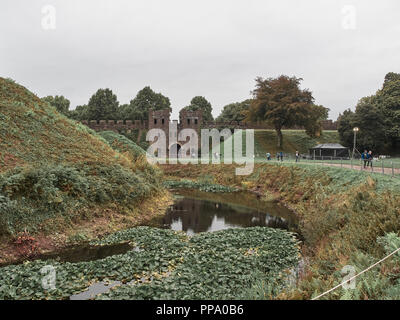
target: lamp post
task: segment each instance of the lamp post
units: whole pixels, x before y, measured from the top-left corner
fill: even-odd
[[[353,151],[352,158],[354,159],[355,152],[356,148],[356,137],[357,133],[359,130],[359,128],[358,127],[354,127],[353,130],[354,134],[354,138]]]

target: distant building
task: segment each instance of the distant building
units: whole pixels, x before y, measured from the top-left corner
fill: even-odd
[[[333,157],[348,158],[350,157],[349,148],[345,147],[340,144],[336,143],[327,143],[323,144],[318,144],[318,145],[314,147],[309,149],[310,155],[311,158],[320,159],[323,157]]]
[[[190,138],[187,138],[186,141],[180,141],[178,136],[180,131],[184,129],[193,129],[197,132],[197,136],[198,140],[197,143],[200,148],[201,138],[200,132],[202,121],[202,111],[189,111],[182,109],[179,115],[179,122],[176,120],[170,121],[170,110],[155,110],[157,111],[150,110],[149,114],[148,125],[148,129],[163,129],[166,134],[167,152],[168,155],[171,148],[173,154],[178,153],[183,143],[187,142]],[[174,132],[174,136],[170,136],[172,133],[168,130],[170,130],[170,124],[176,125],[177,132]],[[191,154],[198,150],[190,150],[190,154]]]

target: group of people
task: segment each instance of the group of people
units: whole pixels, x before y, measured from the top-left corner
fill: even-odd
[[[277,152],[276,157],[277,161],[281,160],[282,162],[283,160],[283,152]],[[267,152],[266,155],[266,157],[268,161],[272,160],[272,158],[271,153]]]
[[[361,159],[363,160],[364,164],[364,168],[371,167],[372,169],[373,163],[373,158],[372,151],[365,150],[361,155]],[[276,157],[277,161],[283,161],[283,152],[281,151],[279,152],[277,152]],[[295,156],[295,161],[298,162],[300,161],[300,155],[299,151],[296,151]],[[268,160],[269,162],[272,158],[271,159],[271,155],[268,151],[266,154],[267,161]]]
[[[372,169],[372,162],[373,160],[372,151],[365,150],[362,154],[361,157],[364,163],[364,168],[369,167],[369,165]]]
[[[277,161],[283,161],[283,156],[284,156],[282,151],[278,152],[277,151],[276,157]],[[296,151],[295,158],[296,156],[296,162],[298,162],[300,158],[300,154],[299,151]],[[268,161],[272,160],[271,155],[268,151],[266,154],[266,156]]]

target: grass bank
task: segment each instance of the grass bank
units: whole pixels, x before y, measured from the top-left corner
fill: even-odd
[[[400,229],[400,181],[387,176],[338,168],[316,167],[286,164],[256,164],[253,174],[246,176],[235,176],[233,165],[207,165],[163,166],[165,174],[174,179],[202,179],[206,176],[216,184],[253,190],[263,193],[265,198],[277,198],[288,205],[299,216],[301,233],[304,238],[303,253],[308,261],[308,267],[300,279],[296,290],[283,292],[281,298],[309,299],[341,282],[343,278],[341,271],[344,266],[351,265],[358,271],[370,262],[379,260],[397,241],[397,234]],[[333,299],[346,298],[359,298],[368,299],[393,297],[400,288],[398,281],[400,270],[399,258],[394,259],[361,278],[357,285],[357,290],[350,292],[340,289],[325,297]],[[369,282],[367,277],[371,277]]]
[[[339,135],[337,131],[328,131],[330,130],[323,131],[322,136],[313,138],[307,135],[304,130],[282,130],[283,140],[282,148],[277,148],[277,136],[275,130],[254,130],[254,153],[256,158],[265,159],[266,153],[269,152],[274,157],[279,150],[286,154],[290,154],[294,155],[296,151],[298,151],[303,154],[308,154],[310,148],[322,143],[340,143]],[[219,149],[213,152],[219,152],[223,158],[225,141],[221,141]],[[246,150],[246,136],[245,131],[243,131],[242,142],[242,150]],[[234,143],[233,135],[230,139],[233,149]]]
[[[100,135],[87,127],[63,116],[55,108],[44,102],[27,89],[11,80],[0,78],[0,261],[3,262],[36,254],[42,250],[50,250],[74,240],[83,241],[93,235],[113,230],[116,226],[125,227],[141,221],[152,213],[156,213],[167,206],[171,197],[162,185],[162,172],[155,167],[148,164],[140,147],[126,138],[112,132],[105,132]]]

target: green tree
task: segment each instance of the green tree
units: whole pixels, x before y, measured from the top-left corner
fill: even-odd
[[[400,143],[400,74],[396,73],[388,73],[385,78],[385,80],[382,89],[377,92],[374,98],[374,102],[382,113],[383,113],[385,125],[384,126],[385,130],[385,134],[387,141],[391,146],[394,151]]]
[[[354,146],[353,145],[353,128],[356,127],[356,121],[355,117],[356,117],[355,113],[349,109],[348,109],[343,112],[343,114],[339,114],[338,120],[338,131],[341,143],[345,146],[350,147]]]
[[[354,120],[354,126],[359,128],[358,136],[357,140],[361,150],[366,149],[370,150],[371,149],[377,152],[385,150],[385,143],[386,139],[385,134],[385,119],[384,115],[377,104],[374,102],[375,98],[373,97],[365,97],[360,100],[357,105]]]
[[[139,119],[137,115],[136,119],[132,114],[130,114],[129,106],[131,105],[127,104],[123,104],[122,106],[121,104],[118,110],[118,117],[117,115],[118,120],[134,120]]]
[[[225,106],[224,107],[221,113],[216,119],[217,123],[218,122],[243,121],[246,117],[246,113],[247,113],[250,107],[251,103],[251,99],[247,99],[246,101],[240,102],[232,103]]]
[[[111,89],[99,89],[90,99],[88,105],[88,116],[90,120],[112,120],[118,118],[118,111],[119,103],[115,94],[114,95]]]
[[[169,98],[160,93],[155,92],[148,86],[139,91],[134,99],[129,102],[131,103],[121,106],[119,114],[123,119],[138,120],[136,119],[148,120],[148,115],[150,110],[159,110],[168,109],[172,111],[170,102]]]
[[[70,111],[70,117],[75,120],[80,121],[85,120],[93,120],[91,119],[90,119],[89,114],[88,106],[86,105],[80,105],[75,108],[75,109]]]
[[[382,88],[374,95],[360,99],[355,109],[355,112],[347,111],[339,117],[338,129],[342,143],[347,146],[353,146],[353,127],[359,127],[358,140],[357,146],[359,150],[365,148],[372,149],[376,152],[385,151],[395,151],[400,142],[400,74],[390,72],[386,76]]]
[[[389,72],[389,73],[385,75],[384,84],[383,86],[385,87],[386,86],[390,83],[392,83],[396,81],[400,81],[400,75],[399,73]]]
[[[212,114],[212,106],[210,102],[204,97],[200,96],[196,96],[191,100],[190,105],[185,107],[183,110],[193,111],[197,111],[199,110],[203,111],[203,122],[207,122],[212,121],[214,120]]]
[[[59,96],[58,95],[54,96],[48,96],[41,99],[43,101],[49,103],[49,104],[57,109],[57,111],[67,116],[69,116],[69,111],[70,101],[63,96]]]
[[[304,126],[306,131],[306,134],[310,136],[311,137],[319,137],[322,133],[322,121],[328,119],[329,112],[329,108],[326,108],[321,105],[311,105],[310,108],[311,109],[307,116],[305,120]]]
[[[301,91],[300,86],[301,78],[291,77],[283,75],[276,78],[270,78],[264,79],[260,77],[256,78],[256,87],[253,93],[253,100],[246,118],[251,121],[255,121],[260,120],[265,121],[273,125],[277,133],[278,139],[277,144],[278,148],[282,148],[283,139],[282,134],[282,128],[297,125],[304,125],[308,119],[307,116],[311,111],[311,107],[314,99],[311,92],[306,89]]]
[[[363,149],[373,150],[379,152],[385,150],[385,121],[384,116],[380,109],[374,102],[374,97],[364,97],[358,103],[355,112],[353,112],[349,109],[345,111],[342,115],[339,115],[338,122],[338,131],[342,144],[348,147],[352,148],[354,143],[354,133],[353,129],[356,127],[360,128],[357,134],[357,143],[356,147],[361,153]]]

